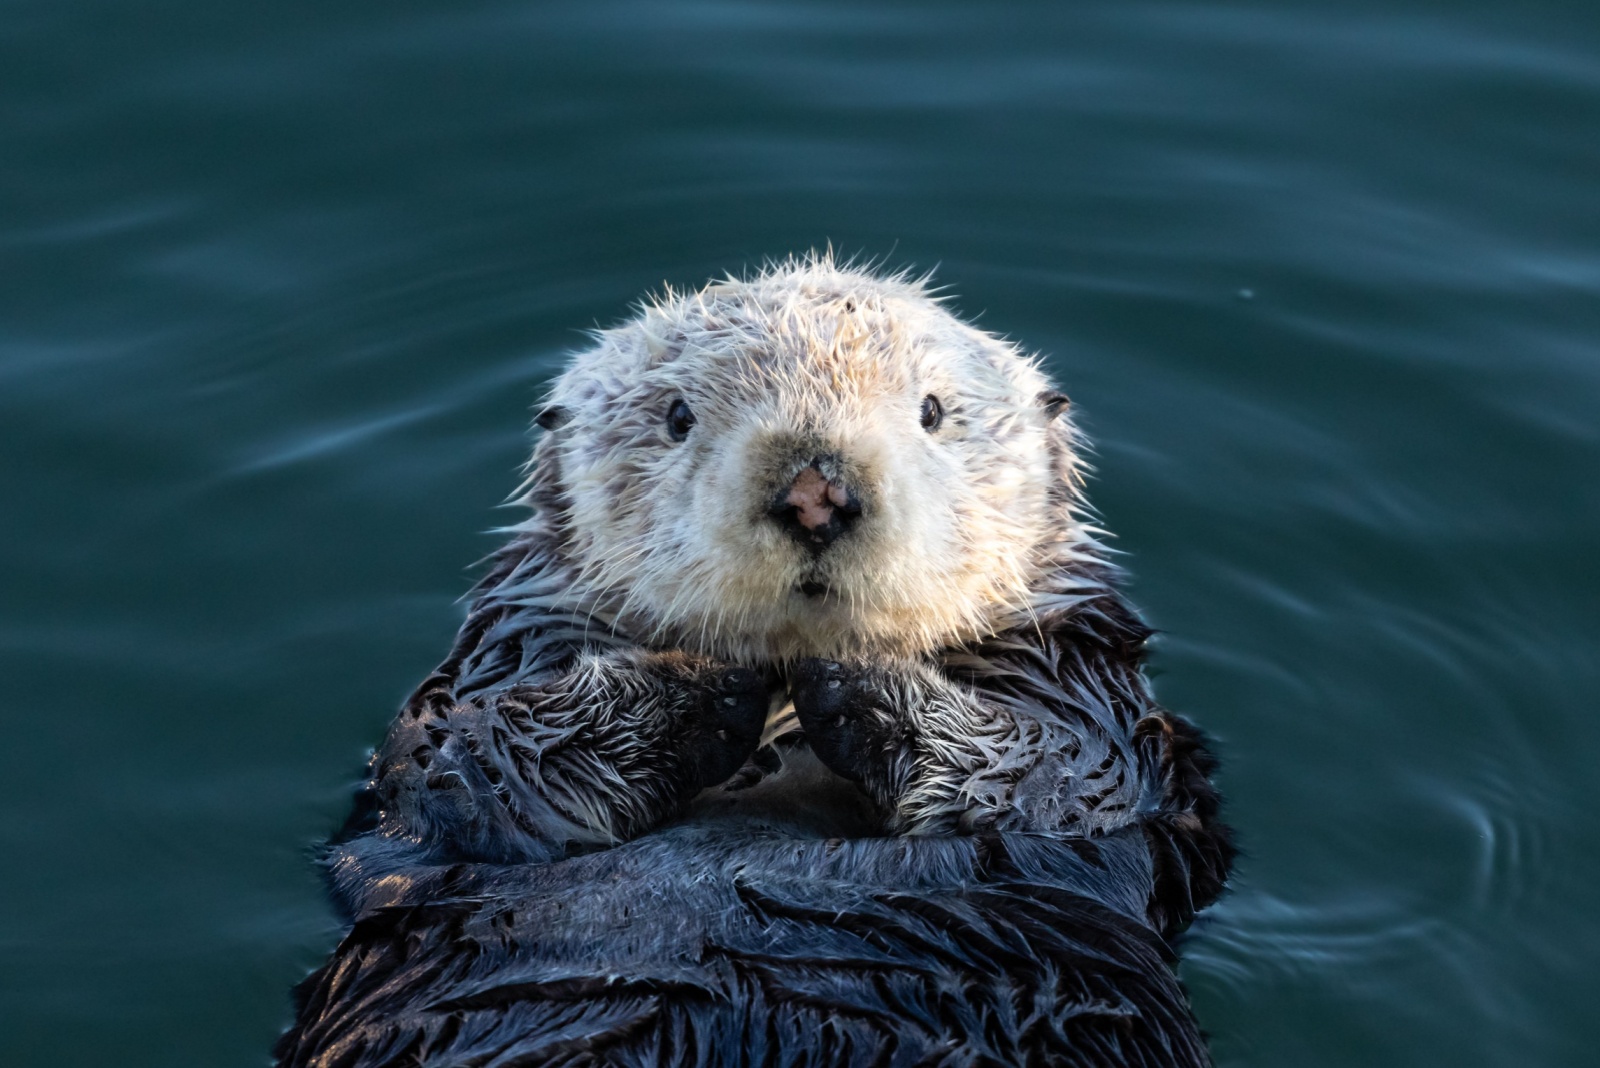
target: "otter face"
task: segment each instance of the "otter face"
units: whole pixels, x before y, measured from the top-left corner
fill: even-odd
[[[1052,547],[1067,538],[1076,467],[1070,427],[1055,418],[1065,401],[1013,347],[956,319],[916,285],[814,260],[777,267],[750,281],[726,281],[689,296],[669,295],[577,357],[552,390],[548,433],[532,462],[552,471],[565,507],[561,537],[589,609],[637,638],[746,661],[920,651],[990,633],[1005,614],[1026,611],[1030,584]]]

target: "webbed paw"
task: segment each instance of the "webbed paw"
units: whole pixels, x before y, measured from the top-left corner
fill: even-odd
[[[882,696],[870,670],[854,670],[838,662],[810,657],[794,664],[790,693],[806,739],[816,756],[833,771],[858,783],[879,775],[893,748],[893,720],[882,710]]]
[[[697,681],[702,688],[685,721],[680,741],[690,784],[698,790],[727,780],[742,767],[759,743],[770,705],[768,681],[758,672],[744,667],[725,667],[704,673]]]

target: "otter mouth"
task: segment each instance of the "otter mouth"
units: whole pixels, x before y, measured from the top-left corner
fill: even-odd
[[[824,597],[829,591],[829,586],[825,583],[813,580],[809,580],[796,584],[795,591],[811,599]]]

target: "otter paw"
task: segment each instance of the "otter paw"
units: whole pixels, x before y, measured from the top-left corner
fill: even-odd
[[[769,687],[762,675],[750,669],[734,667],[708,673],[703,679],[704,688],[687,717],[681,740],[682,752],[690,785],[698,790],[727,780],[741,768],[758,745],[769,709]]]
[[[854,671],[837,662],[812,658],[796,662],[790,693],[806,739],[816,756],[834,772],[857,782],[867,779],[885,759],[885,751],[890,748],[892,722],[879,706],[879,691],[865,671]]]

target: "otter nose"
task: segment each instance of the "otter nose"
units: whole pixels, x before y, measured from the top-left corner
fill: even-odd
[[[851,527],[862,512],[860,501],[844,485],[829,480],[815,462],[800,471],[789,486],[779,492],[769,509],[769,513],[789,534],[814,553],[820,553]]]

